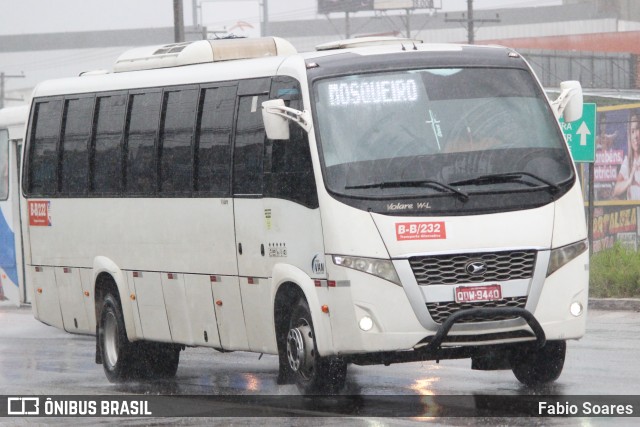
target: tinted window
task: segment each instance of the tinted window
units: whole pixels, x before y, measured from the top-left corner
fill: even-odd
[[[290,200],[311,208],[318,207],[317,193],[313,171],[307,132],[291,120],[289,124],[290,140],[268,140],[265,152],[265,179],[264,192],[265,196]],[[270,99],[280,98],[284,100],[287,106],[303,111],[300,87],[299,83],[294,79],[289,77],[276,77],[272,83]]]
[[[39,102],[36,104],[34,117],[34,127],[32,130],[32,139],[29,162],[28,174],[29,184],[29,193],[37,195],[55,194],[56,185],[57,163],[56,149],[60,131],[60,127],[62,108],[62,100],[54,100],[46,102]]]
[[[98,97],[96,109],[96,126],[93,157],[93,170],[91,188],[94,193],[113,194],[121,191],[122,171],[122,144],[126,107],[126,94]]]
[[[161,97],[161,92],[148,93],[132,95],[130,101],[130,116],[128,125],[127,146],[126,193],[136,195],[146,195],[155,194],[157,178],[156,159],[156,138],[160,115]]]
[[[262,118],[261,103],[268,99],[268,95],[243,96],[239,98],[238,114],[234,154],[234,194],[243,195],[249,195],[262,194],[263,172],[263,156],[265,133]]]
[[[194,89],[166,92],[165,97],[164,125],[162,130],[161,159],[161,193],[190,193],[193,188],[193,165],[192,146],[193,132],[195,123],[198,91]]]
[[[94,98],[83,98],[81,99],[73,99],[65,101],[65,108],[63,134],[61,142],[60,177],[60,193],[65,194],[78,194],[85,193],[87,188],[89,167],[88,146],[91,130]]]
[[[231,86],[206,89],[201,97],[201,103],[198,136],[199,136],[196,161],[196,191],[206,193],[216,196],[229,196],[231,143],[231,136],[235,106],[236,86]]]

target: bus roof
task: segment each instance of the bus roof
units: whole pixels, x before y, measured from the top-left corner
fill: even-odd
[[[297,57],[301,71],[316,60],[331,58],[348,66],[349,58],[360,58],[372,63],[375,55],[408,55],[418,52],[429,55],[436,64],[440,57],[455,57],[475,61],[492,61],[499,55],[506,58],[511,49],[495,46],[475,46],[451,44],[430,44],[408,39],[377,38],[343,40],[322,45],[315,52],[297,53],[291,44],[282,39],[270,37],[268,38],[203,41],[133,49],[124,53],[118,58],[113,72],[91,72],[75,77],[42,82],[35,88],[33,96],[38,97],[166,86],[228,81],[277,75],[279,68],[287,58]]]

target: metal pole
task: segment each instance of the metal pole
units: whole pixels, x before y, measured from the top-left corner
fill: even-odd
[[[594,162],[590,162],[588,167],[589,173],[589,183],[588,206],[588,231],[589,253],[590,257],[593,253],[593,235],[594,213],[594,198],[595,200],[594,181],[595,181],[594,174],[595,167],[594,166]]]
[[[346,39],[348,39],[351,37],[350,30],[350,23],[349,16],[350,18],[350,13],[351,12],[347,11],[345,13],[345,18],[346,22],[345,23],[345,27]]]
[[[4,108],[5,88],[5,74],[4,72],[0,72],[0,108]]]
[[[406,9],[406,20],[407,18],[406,24],[407,38],[411,39],[411,27],[410,20],[411,18],[410,9]]]
[[[269,30],[268,29],[269,23],[268,0],[263,0],[263,20],[262,24],[261,35],[264,37],[268,35],[269,34]]]
[[[199,25],[198,19],[197,4],[197,0],[192,0],[192,24],[195,30],[196,29],[197,29]]]
[[[183,0],[173,0],[174,24],[174,42],[177,43],[184,42],[185,40],[184,24],[183,5]]]
[[[473,7],[473,0],[467,0],[467,15],[468,43],[470,44],[474,44],[474,30]]]

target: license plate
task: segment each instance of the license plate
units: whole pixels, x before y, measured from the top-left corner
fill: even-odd
[[[501,287],[498,283],[493,285],[479,286],[460,286],[455,288],[455,301],[459,303],[464,302],[482,302],[498,300],[502,299]]]

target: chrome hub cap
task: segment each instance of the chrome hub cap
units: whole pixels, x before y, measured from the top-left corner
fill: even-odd
[[[103,342],[104,354],[106,363],[111,367],[117,366],[118,358],[118,350],[117,327],[117,321],[113,313],[107,313],[105,318],[103,336]]]
[[[314,347],[311,327],[305,324],[291,329],[290,330],[287,337],[287,356],[290,367],[293,371],[306,377],[313,368],[314,358]]]

